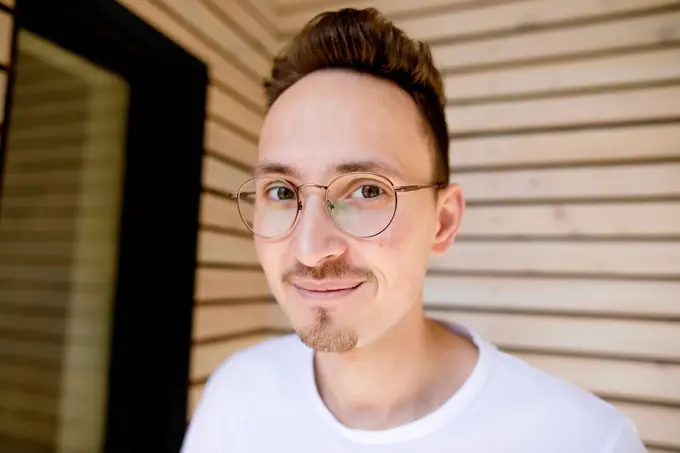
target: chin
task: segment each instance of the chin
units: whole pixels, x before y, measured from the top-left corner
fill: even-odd
[[[356,348],[359,342],[359,336],[357,330],[347,326],[338,323],[334,318],[333,314],[326,308],[322,306],[315,306],[304,317],[304,322],[292,322],[300,339],[304,344],[313,349],[320,352],[337,353],[342,353],[350,351]]]

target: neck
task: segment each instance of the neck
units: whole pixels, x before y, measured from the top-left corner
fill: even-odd
[[[359,429],[384,429],[408,423],[434,410],[451,397],[469,375],[476,362],[476,348],[468,342],[448,331],[441,325],[424,317],[420,303],[416,309],[407,315],[379,340],[343,354],[315,353],[316,380],[320,395],[331,412],[346,426]]]

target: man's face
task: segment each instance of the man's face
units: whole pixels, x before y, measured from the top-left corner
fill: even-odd
[[[359,238],[347,234],[337,227],[328,213],[322,189],[312,186],[301,189],[300,195],[303,207],[292,231],[278,239],[255,238],[256,249],[272,291],[301,338],[308,346],[323,351],[342,352],[371,343],[407,315],[420,316],[422,288],[430,252],[443,253],[453,239],[463,206],[458,187],[451,186],[436,197],[434,188],[397,194],[397,208],[389,227],[375,237]],[[371,76],[336,70],[327,70],[307,76],[287,90],[276,102],[268,114],[260,137],[259,166],[267,175],[282,177],[296,186],[307,184],[327,185],[349,168],[365,168],[387,177],[395,186],[432,183],[434,160],[431,145],[416,106],[408,95],[390,83]],[[352,201],[363,202],[366,198],[378,193],[359,185]],[[376,216],[352,218],[352,226],[358,229],[376,222]]]

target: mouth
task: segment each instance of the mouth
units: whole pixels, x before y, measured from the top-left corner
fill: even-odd
[[[363,281],[359,282],[331,282],[309,283],[294,283],[292,285],[301,296],[306,299],[338,299],[349,295],[359,289],[364,283]]]

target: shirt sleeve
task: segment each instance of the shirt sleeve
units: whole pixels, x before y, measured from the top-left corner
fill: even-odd
[[[640,438],[636,427],[630,419],[625,418],[614,440],[612,448],[607,450],[605,453],[647,453],[647,450]]]

